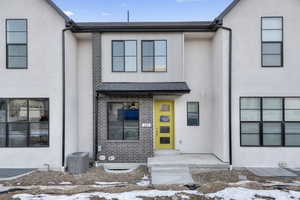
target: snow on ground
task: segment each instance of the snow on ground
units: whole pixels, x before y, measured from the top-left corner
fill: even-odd
[[[223,190],[216,193],[208,194],[205,196],[212,198],[221,198],[225,200],[253,200],[257,199],[258,200],[263,198],[261,197],[265,197],[273,198],[277,200],[292,200],[299,199],[300,197],[300,192],[298,192],[292,191],[288,192],[277,190],[255,190],[238,187],[239,188],[227,188]]]
[[[144,175],[144,176],[141,181],[140,181],[136,183],[139,187],[140,186],[146,187],[150,185],[150,180],[148,176]]]
[[[119,185],[128,184],[128,182],[95,182],[96,185]]]
[[[71,185],[73,183],[69,182],[62,182],[58,184],[62,185]]]
[[[116,199],[121,200],[141,200],[143,199],[138,197],[148,197],[152,198],[157,197],[171,197],[177,194],[181,193],[186,194],[201,195],[201,194],[195,191],[186,190],[184,191],[166,191],[154,190],[150,190],[148,191],[134,191],[114,194],[97,192],[98,193],[85,193],[77,194],[69,196],[61,195],[49,195],[43,194],[39,195],[23,194],[14,195],[13,198],[17,199],[18,198],[21,200],[88,200],[92,197],[97,197],[104,198],[108,200]]]

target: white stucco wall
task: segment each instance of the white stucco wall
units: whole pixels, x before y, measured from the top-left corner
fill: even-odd
[[[93,78],[92,55],[92,39],[79,39],[78,42],[78,55],[77,59],[78,73],[78,129],[78,151],[83,152],[89,152],[91,157],[93,154],[93,111]]]
[[[175,105],[175,119],[176,149],[179,149],[183,153],[212,153],[213,149],[212,148],[213,137],[212,126],[212,93],[211,89],[212,87],[212,77],[211,54],[211,39],[185,39],[184,44],[184,79],[190,87],[191,93],[176,98]],[[187,103],[188,101],[200,103],[200,126],[187,126]]]
[[[229,68],[228,61],[228,45],[229,47],[228,38],[228,32],[221,29],[219,29],[214,36],[212,40],[212,75],[212,94],[212,117],[211,121],[212,125],[213,137],[212,143],[213,149],[213,153],[224,162],[229,162],[229,145],[228,122],[229,117],[228,114],[228,96],[229,92],[228,87],[228,72]]]
[[[239,116],[239,96],[300,96],[300,87],[299,82],[300,68],[299,53],[298,49],[300,45],[300,28],[299,24],[300,12],[300,1],[296,0],[243,0],[226,16],[224,22],[226,26],[232,27],[233,31],[233,120],[233,160],[234,166],[254,166],[277,167],[279,162],[283,162],[287,163],[288,167],[300,167],[300,148],[270,148],[260,147],[252,148],[240,147]],[[261,38],[260,25],[262,16],[284,16],[284,68],[261,68]]]
[[[0,168],[42,168],[47,163],[53,168],[59,168],[61,165],[61,157],[62,109],[62,77],[61,46],[62,42],[61,31],[64,27],[65,23],[63,18],[51,7],[45,1],[39,0],[28,0],[24,1],[16,0],[5,0],[0,3],[0,88],[0,98],[12,97],[25,97],[23,98],[37,97],[50,98],[50,148],[0,148]],[[28,69],[6,69],[5,27],[5,18],[24,18],[28,19]]]
[[[78,128],[79,124],[78,122],[79,118],[78,107],[78,70],[77,61],[78,53],[77,55],[78,50],[77,39],[72,32],[68,31],[65,34],[66,56],[66,75],[65,73],[66,79],[66,110],[65,114],[66,126],[66,137],[65,142],[66,140],[65,146],[66,154],[65,152],[66,158],[70,153],[78,152]]]
[[[183,46],[183,41],[182,33],[102,33],[102,65],[103,69],[102,72],[103,82],[168,82],[183,81]],[[167,40],[167,72],[141,72],[141,40]],[[137,68],[138,72],[112,72],[112,52],[111,48],[112,44],[112,40],[137,40]]]

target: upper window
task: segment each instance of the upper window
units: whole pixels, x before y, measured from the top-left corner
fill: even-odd
[[[139,104],[135,102],[129,103],[123,103],[119,102],[121,103],[108,103],[108,140],[138,140],[139,138]]]
[[[246,98],[241,98],[241,122],[240,126],[241,136],[241,145],[244,146],[300,146],[300,98],[283,98],[277,97],[273,98],[269,97],[257,98],[248,97]]]
[[[22,69],[27,68],[27,20],[25,19],[8,19],[6,22],[6,58],[7,68],[12,69]]]
[[[262,20],[262,66],[265,67],[282,67],[283,65],[283,17],[263,17]]]
[[[49,99],[0,99],[0,147],[45,147],[49,146]]]
[[[112,41],[112,71],[115,72],[136,72],[137,70],[137,42],[133,40],[129,40],[125,41],[124,40],[120,41]]]
[[[199,103],[197,102],[188,102],[187,105],[187,125],[190,126],[198,126],[200,125],[199,114]]]
[[[142,71],[145,72],[166,72],[167,70],[167,41],[165,40],[158,40],[154,41],[142,41]]]

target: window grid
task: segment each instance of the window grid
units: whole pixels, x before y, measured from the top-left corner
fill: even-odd
[[[187,126],[200,126],[200,118],[199,114],[200,116],[199,112],[200,114],[199,102],[187,102]],[[198,116],[197,117],[197,123],[191,123],[189,122],[190,114]],[[191,105],[194,104],[197,106],[197,112],[190,112],[188,108],[189,108],[190,104]]]
[[[142,43],[142,72],[167,72],[167,64],[168,66],[167,61],[167,40],[143,40]],[[155,51],[156,47],[156,42],[165,42],[166,44],[166,55],[157,55]],[[152,52],[153,50],[153,56],[150,56],[144,55],[143,50],[143,43],[146,42],[151,42],[153,43],[153,47]],[[156,69],[156,58],[166,58],[166,69],[163,71],[161,71]],[[153,65],[152,69],[154,70],[145,70],[144,67],[144,58],[152,58],[153,60]]]
[[[28,23],[27,19],[6,19],[6,68],[9,69],[27,69],[28,65]],[[8,35],[11,33],[25,33],[26,35],[26,42],[24,43],[9,43],[8,40]],[[13,20],[18,21],[24,21],[26,25],[26,30],[24,31],[14,31],[8,30],[8,22],[11,21],[15,21]],[[25,46],[26,50],[26,52],[25,56],[15,56],[9,55],[9,47],[11,47],[12,46]],[[10,57],[14,58],[15,57],[20,58],[24,58],[26,59],[26,63],[24,67],[11,67],[9,64],[9,59]]]
[[[283,67],[284,58],[283,57],[283,17],[262,17],[261,20],[261,63],[262,67]],[[263,36],[264,31],[281,31],[281,41],[264,41]],[[263,21],[266,19],[281,19],[281,27],[280,29],[264,28],[263,25]],[[264,56],[280,56],[280,65],[265,65],[264,62]],[[266,45],[271,44],[279,44],[280,46],[280,53],[265,53],[263,48],[266,43]]]
[[[137,41],[135,40],[113,40],[112,43],[112,72],[137,72]],[[135,56],[131,55],[126,55],[126,42],[129,42],[132,41],[136,43],[136,47],[135,45],[136,50],[136,54]],[[123,54],[124,52],[123,56],[115,56],[114,54],[113,45],[115,42],[119,42],[123,43]],[[136,64],[135,71],[126,71],[126,60],[127,56],[129,58],[136,58]],[[115,63],[114,58],[121,58],[123,61],[123,70],[115,70],[114,65],[115,67],[114,63],[114,61]]]
[[[49,99],[41,98],[29,98],[31,99],[25,98],[16,98],[2,99],[0,98],[1,101],[5,101],[6,103],[5,116],[5,122],[0,122],[0,125],[4,125],[5,127],[5,145],[1,146],[0,144],[0,148],[22,148],[26,147],[35,148],[40,148],[49,147],[49,103]],[[46,101],[48,102],[48,106],[46,109],[48,112],[48,121],[40,122],[38,122],[30,121],[29,114],[30,116],[30,110],[29,101],[32,100],[37,100]],[[26,100],[27,112],[27,117],[26,115],[27,120],[23,121],[14,121],[10,122],[8,118],[8,108],[9,102],[14,100]],[[39,124],[44,123],[47,122],[48,131],[47,140],[48,144],[46,145],[37,146],[33,146],[30,141],[31,133],[31,125],[34,124]],[[11,146],[9,141],[10,137],[10,133],[9,135],[10,129],[10,125],[17,125],[15,124],[21,125],[19,124],[23,124],[27,125],[27,129],[23,129],[26,131],[26,145],[18,146]],[[17,134],[13,134],[11,135],[15,135]]]
[[[300,109],[287,109],[286,106],[286,99],[299,99],[299,97],[241,97],[240,100],[240,145],[243,147],[300,147],[300,143],[297,145],[287,145],[286,142],[286,136],[291,134],[292,133],[288,134],[286,132],[286,124],[300,124],[300,121],[290,121],[286,120],[286,114],[285,114],[287,110],[299,110],[300,112]],[[256,110],[254,109],[243,109],[242,106],[242,99],[259,99],[260,105],[260,119],[256,121],[248,121],[242,120],[242,111],[249,110]],[[264,145],[264,136],[270,134],[275,134],[273,133],[264,133],[264,124],[273,124],[271,123],[276,123],[281,124],[281,144],[279,145]],[[265,110],[281,110],[282,112],[282,120],[280,121],[264,121],[263,118],[263,114]],[[264,109],[263,106],[263,99],[282,99],[282,109]],[[253,134],[258,134],[259,136],[259,144],[257,145],[243,145],[242,136],[245,135],[250,135]],[[259,129],[258,133],[250,133],[252,132],[243,133],[242,128],[243,124],[257,124],[259,125]]]
[[[108,102],[107,105],[107,140],[114,141],[118,141],[114,139],[111,139],[110,134],[110,114],[109,110],[112,104],[118,104],[122,105],[122,111],[124,112],[125,103],[126,104],[132,104],[132,103],[140,105],[138,102]],[[126,120],[122,119],[122,140],[125,141],[130,141],[128,140],[126,140],[125,135],[125,121]],[[139,137],[135,140],[130,140],[132,141],[134,141],[139,140],[140,134],[140,127],[139,122],[140,124],[140,118],[138,121],[138,128],[137,126],[138,132],[137,137]],[[140,111],[139,113],[139,119],[140,117]],[[140,107],[139,108],[140,110]]]

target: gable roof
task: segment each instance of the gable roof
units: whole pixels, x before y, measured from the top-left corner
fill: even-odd
[[[66,22],[72,22],[72,19],[67,16],[52,0],[45,0],[51,7],[55,9],[55,10],[60,16],[64,18]]]
[[[218,17],[216,17],[214,21],[218,21],[221,22],[226,15],[241,1],[239,0],[233,0],[233,2],[226,8],[225,9]]]

